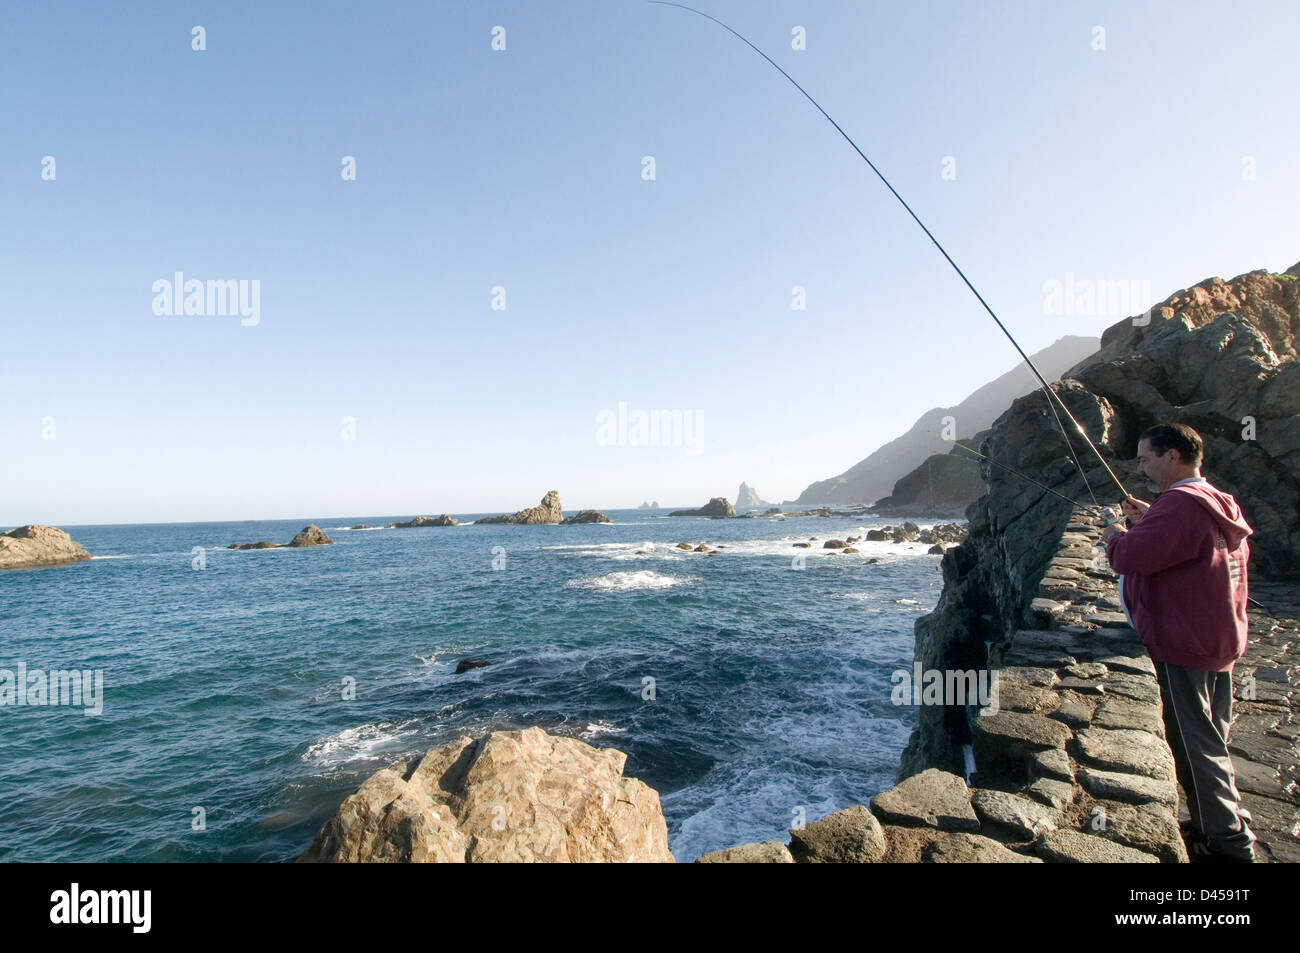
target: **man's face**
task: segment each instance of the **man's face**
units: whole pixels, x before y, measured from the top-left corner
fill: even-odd
[[[1148,440],[1141,439],[1138,446],[1138,457],[1139,471],[1148,477],[1163,492],[1172,481],[1171,474],[1172,468],[1177,465],[1179,454],[1171,449],[1162,454],[1158,454],[1153,451]]]

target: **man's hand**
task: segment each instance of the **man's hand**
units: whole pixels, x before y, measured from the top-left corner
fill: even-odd
[[[1102,512],[1102,518],[1103,525],[1102,534],[1104,539],[1108,542],[1115,534],[1126,532],[1126,528],[1119,519],[1119,515],[1113,509],[1107,508]]]
[[[1150,504],[1127,495],[1121,506],[1123,514],[1134,523],[1138,523],[1149,508]]]

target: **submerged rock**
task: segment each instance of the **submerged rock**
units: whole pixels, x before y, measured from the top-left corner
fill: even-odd
[[[81,545],[72,540],[69,534],[54,527],[34,524],[16,528],[0,535],[0,569],[31,568],[58,565],[87,560],[93,557]]]
[[[476,741],[466,736],[428,752],[421,758],[378,771],[342,804],[299,860],[338,862],[673,862],[658,793],[639,780],[622,776],[627,755],[614,749],[597,749],[577,739],[555,736],[534,727],[518,731],[496,731]]]
[[[472,669],[489,666],[490,662],[484,659],[467,657],[459,660],[455,669],[455,674],[461,674]]]

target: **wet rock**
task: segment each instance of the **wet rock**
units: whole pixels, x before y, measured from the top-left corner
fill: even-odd
[[[467,657],[459,660],[455,669],[455,674],[461,674],[472,669],[483,667],[487,666],[491,664],[489,660],[478,658]]]

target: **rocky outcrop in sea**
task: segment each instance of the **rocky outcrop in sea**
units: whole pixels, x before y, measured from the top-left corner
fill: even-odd
[[[699,509],[673,511],[669,515],[673,517],[684,516],[698,516],[714,518],[728,518],[736,516],[734,508],[724,497],[715,497]]]
[[[562,510],[557,490],[551,490],[546,493],[538,506],[521,510],[513,514],[482,518],[477,520],[476,524],[527,524],[531,525],[556,524],[563,522]]]
[[[386,528],[418,528],[431,527],[458,526],[460,522],[444,513],[437,517],[418,516],[407,522],[396,522],[388,524]]]
[[[585,509],[562,520],[562,524],[605,523],[613,523],[611,519],[601,512],[593,509]]]
[[[238,550],[251,550],[275,548],[301,548],[322,545],[329,545],[334,542],[316,524],[310,524],[293,537],[289,543],[281,545],[270,541],[261,541],[253,543],[237,544],[231,544],[226,548]]]
[[[762,500],[753,488],[743,481],[739,487],[734,508],[738,511],[742,510],[772,507],[774,505]]]
[[[0,570],[43,567],[59,565],[91,559],[91,554],[62,530],[49,526],[32,524],[13,529],[0,536]]]
[[[641,781],[623,776],[626,754],[611,748],[597,749],[577,739],[556,736],[534,727],[518,731],[496,731],[476,740],[465,737],[427,752],[423,757],[379,771],[343,803],[299,860],[341,862],[673,862],[658,794]]]

